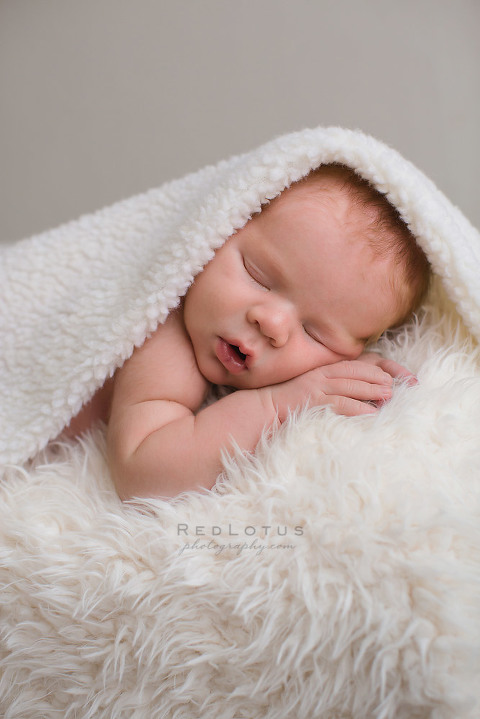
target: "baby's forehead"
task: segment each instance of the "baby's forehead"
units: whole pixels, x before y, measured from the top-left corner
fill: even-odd
[[[371,229],[377,219],[376,209],[370,204],[359,201],[348,182],[342,181],[335,177],[311,175],[287,187],[261,211],[291,214],[292,216],[310,210],[317,211],[317,219],[320,224],[327,214],[329,219],[333,219],[353,239],[364,239],[369,228]]]

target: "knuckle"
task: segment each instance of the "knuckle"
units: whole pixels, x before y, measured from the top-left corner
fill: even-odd
[[[348,378],[346,384],[346,394],[351,397],[355,394],[356,386],[356,381],[351,378]]]
[[[345,414],[347,407],[347,401],[346,397],[342,396],[339,396],[335,397],[334,405],[336,410],[339,414]]]
[[[343,360],[338,363],[338,368],[343,376],[347,378],[355,376],[356,372],[356,366],[354,361]]]

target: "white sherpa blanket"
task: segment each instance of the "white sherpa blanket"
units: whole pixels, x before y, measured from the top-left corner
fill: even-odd
[[[0,256],[0,575],[0,715],[11,718],[64,717],[264,719],[441,719],[480,716],[480,619],[480,235],[423,174],[393,150],[359,132],[319,128],[284,136],[262,147],[3,250]],[[398,386],[391,402],[374,417],[344,418],[324,409],[301,413],[257,449],[256,456],[226,460],[225,471],[212,493],[187,495],[168,504],[155,500],[122,506],[110,482],[104,456],[104,433],[101,427],[80,442],[49,442],[177,303],[214,251],[264,203],[319,164],[335,161],[349,164],[387,196],[409,224],[437,273],[428,303],[415,323],[379,341],[381,351],[418,373],[418,387]]]

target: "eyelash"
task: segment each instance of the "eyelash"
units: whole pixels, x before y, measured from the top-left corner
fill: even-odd
[[[255,276],[255,274],[252,274],[252,270],[250,269],[249,268],[244,258],[243,263],[244,267],[247,273],[252,280],[258,285],[267,290],[270,288],[266,285]]]
[[[323,342],[318,338],[310,333],[306,327],[304,326],[303,328],[306,334],[315,342],[320,345],[325,346]]]

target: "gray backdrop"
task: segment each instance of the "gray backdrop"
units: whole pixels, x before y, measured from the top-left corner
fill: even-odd
[[[391,144],[425,171],[476,225],[480,225],[478,189],[480,182],[480,0],[76,0],[0,0],[0,240],[9,241],[35,233],[230,155],[247,150],[281,133],[319,124],[358,127]]]

